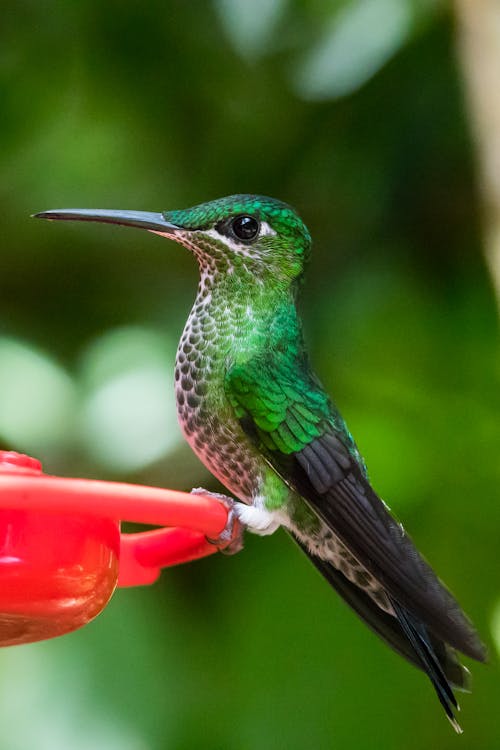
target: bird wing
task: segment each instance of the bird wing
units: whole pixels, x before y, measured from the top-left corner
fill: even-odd
[[[369,594],[344,576],[342,572],[334,567],[329,561],[323,560],[311,554],[306,545],[296,540],[299,546],[334,589],[341,595],[344,600],[369,627],[393,649],[415,666],[426,671],[417,651],[401,626],[399,618],[392,615],[380,608]],[[463,690],[469,690],[469,671],[458,662],[455,650],[431,635],[427,634],[433,652],[446,678],[451,685]]]
[[[378,581],[392,598],[424,623],[433,634],[473,658],[484,660],[485,651],[472,626],[453,597],[419,553],[410,539],[371,487],[357,449],[340,415],[304,361],[291,368],[289,358],[278,350],[233,365],[226,375],[226,393],[243,429],[283,480],[306,501],[315,514],[339,537],[357,559]]]

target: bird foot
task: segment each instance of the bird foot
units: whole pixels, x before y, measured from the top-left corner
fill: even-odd
[[[190,493],[208,496],[216,499],[224,505],[228,511],[227,521],[224,528],[217,538],[212,539],[207,537],[207,541],[216,546],[222,554],[231,555],[237,553],[244,547],[243,543],[244,527],[239,520],[236,510],[236,506],[239,505],[233,498],[219,493],[210,492],[202,488],[193,488]]]

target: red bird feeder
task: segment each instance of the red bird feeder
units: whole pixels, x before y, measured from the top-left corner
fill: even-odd
[[[213,497],[129,484],[57,477],[43,474],[40,462],[25,455],[0,451],[0,646],[26,643],[58,636],[76,629],[93,619],[107,604],[116,587],[149,584],[157,579],[163,567],[196,559],[216,552],[218,548],[207,541],[207,537],[217,538],[226,525],[228,512],[223,503]],[[120,524],[122,520],[168,527],[134,534],[120,534]]]

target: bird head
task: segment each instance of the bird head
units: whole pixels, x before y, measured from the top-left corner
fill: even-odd
[[[197,258],[202,273],[216,278],[230,275],[236,278],[251,276],[254,281],[261,282],[268,280],[290,284],[300,277],[309,254],[311,240],[308,230],[294,209],[285,203],[269,197],[252,195],[233,195],[198,205],[191,208],[158,213],[99,209],[63,209],[40,212],[35,217],[53,220],[73,220],[99,222],[141,228],[175,241],[187,247]]]

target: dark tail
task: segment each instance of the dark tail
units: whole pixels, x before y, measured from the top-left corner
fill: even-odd
[[[392,605],[401,628],[419,659],[422,667],[431,681],[440,702],[450,722],[457,733],[462,733],[462,730],[456,719],[455,714],[459,707],[443,668],[445,664],[441,663],[431,641],[428,633],[424,625],[413,617],[406,609],[398,604],[395,600],[391,599]]]
[[[452,690],[452,686],[462,690],[469,690],[469,672],[459,661],[453,648],[431,634],[422,623],[413,616],[409,611],[392,599],[391,602],[396,616],[390,615],[379,607],[368,594],[350,581],[330,563],[312,555],[305,546],[299,543],[301,548],[330,584],[368,626],[399,654],[426,673],[431,681],[449,720],[457,733],[462,731],[455,717],[455,711],[460,710]]]

